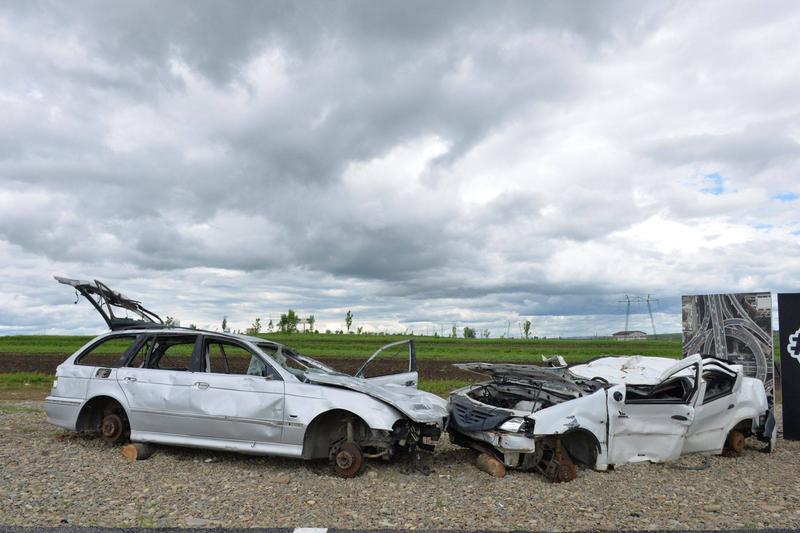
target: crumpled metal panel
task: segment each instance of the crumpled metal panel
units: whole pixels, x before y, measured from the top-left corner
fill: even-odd
[[[447,402],[436,395],[422,391],[412,387],[390,384],[374,384],[369,380],[343,375],[334,375],[318,373],[307,373],[306,377],[315,383],[339,386],[369,395],[382,401],[397,409],[413,421],[421,423],[436,423],[440,425],[447,414]]]
[[[476,402],[461,396],[454,396],[450,404],[450,418],[448,424],[458,430],[464,432],[484,431],[494,429],[508,419],[515,416],[514,412],[509,410],[497,408]]]
[[[569,368],[571,373],[586,379],[601,378],[610,383],[624,383],[642,385],[654,385],[661,382],[664,378],[682,368],[694,365],[702,358],[697,354],[680,360],[667,358],[636,355],[637,356],[615,356],[600,358],[585,364],[575,365]]]
[[[563,367],[547,367],[536,365],[532,365],[497,363],[460,363],[452,365],[460,369],[490,376],[497,379],[511,379],[540,382],[545,382],[552,386],[557,386],[565,391],[581,393],[586,391],[585,386],[581,385],[582,377],[573,375],[570,369]]]

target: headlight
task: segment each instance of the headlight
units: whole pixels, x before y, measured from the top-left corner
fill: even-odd
[[[524,418],[519,417],[515,417],[507,420],[497,428],[503,431],[514,432],[519,432],[522,428],[526,421]]]

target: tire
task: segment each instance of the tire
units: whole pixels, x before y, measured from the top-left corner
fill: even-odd
[[[352,442],[346,442],[339,447],[334,456],[334,470],[338,476],[345,478],[352,478],[361,474],[366,466],[366,462],[360,447],[356,444]]]

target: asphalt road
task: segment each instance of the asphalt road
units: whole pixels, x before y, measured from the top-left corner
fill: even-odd
[[[395,530],[336,529],[316,528],[274,528],[230,529],[226,528],[204,529],[159,528],[127,528],[65,527],[50,528],[34,527],[4,526],[0,525],[0,533],[98,533],[135,532],[147,533],[160,532],[173,532],[178,533],[199,532],[203,533],[212,532],[239,533],[412,533],[411,531],[399,529]],[[711,531],[718,533],[799,533],[800,529],[737,529],[735,530],[653,530],[649,531],[631,530],[619,530],[628,533],[678,533],[682,532],[703,533]],[[414,530],[413,533],[462,533],[460,530]],[[466,533],[493,533],[489,530],[474,530]],[[597,533],[588,531],[584,533]],[[518,531],[514,533],[525,533]]]

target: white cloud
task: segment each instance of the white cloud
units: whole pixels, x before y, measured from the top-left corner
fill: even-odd
[[[585,3],[417,6],[387,3],[355,10],[331,3],[277,7],[183,3],[105,4],[86,1],[66,6],[32,3],[0,7],[0,116],[0,294],[10,303],[0,314],[0,331],[86,331],[99,326],[91,314],[63,304],[69,296],[49,278],[53,274],[102,278],[184,322],[214,326],[225,315],[240,329],[258,315],[275,318],[289,307],[316,316],[320,327],[338,329],[348,308],[371,329],[415,329],[467,324],[499,334],[523,315],[535,315],[542,335],[592,334],[621,328],[619,297],[626,293],[656,293],[662,300],[658,327],[676,330],[680,293],[735,290],[796,290],[800,223],[794,203],[775,196],[800,192],[800,75],[796,29],[800,14],[793,2],[773,4],[768,11],[753,3]]]

